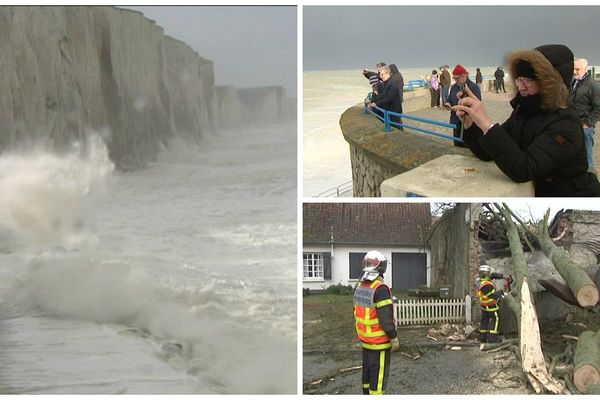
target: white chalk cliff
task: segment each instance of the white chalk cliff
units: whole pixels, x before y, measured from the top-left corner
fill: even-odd
[[[0,151],[39,142],[58,149],[93,132],[100,132],[107,142],[111,158],[120,169],[138,168],[154,158],[161,147],[173,135],[200,137],[215,129],[238,126],[249,121],[277,122],[290,114],[290,103],[281,87],[244,89],[255,96],[251,102],[244,101],[245,95],[236,90],[215,90],[213,62],[201,57],[186,44],[165,35],[161,27],[138,12],[111,7],[57,7],[1,6],[0,12]]]

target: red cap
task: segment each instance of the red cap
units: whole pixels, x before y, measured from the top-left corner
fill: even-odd
[[[455,76],[466,74],[468,74],[468,72],[462,65],[458,64],[457,64],[452,73]]]

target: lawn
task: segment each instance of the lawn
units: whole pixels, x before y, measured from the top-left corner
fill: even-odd
[[[340,347],[354,345],[358,346],[354,324],[352,295],[322,294],[314,294],[303,297],[303,347],[305,351],[334,351]]]

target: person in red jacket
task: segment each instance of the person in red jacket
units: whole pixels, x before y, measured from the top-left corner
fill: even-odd
[[[390,361],[390,354],[399,350],[399,345],[393,313],[392,293],[389,287],[383,283],[383,276],[387,267],[387,258],[378,251],[368,251],[363,260],[363,271],[360,281],[355,290],[353,299],[355,323],[358,338],[362,346],[362,384],[363,394],[384,394],[386,384],[389,377]]]

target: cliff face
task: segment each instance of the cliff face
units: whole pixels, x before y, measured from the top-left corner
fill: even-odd
[[[244,119],[244,111],[237,89],[231,86],[216,86],[215,89],[215,109],[216,125],[226,128],[233,128],[240,125]]]
[[[216,107],[215,112],[217,125],[229,128],[239,126],[244,123],[257,124],[266,124],[273,123],[292,118],[296,115],[296,103],[294,99],[287,98],[285,94],[285,89],[279,86],[275,86],[237,89],[230,86],[216,86]]]
[[[164,35],[162,28],[138,12],[110,7],[0,7],[0,139],[0,150],[29,143],[42,141],[51,147],[61,148],[93,131],[100,132],[107,143],[111,158],[120,169],[136,168],[153,159],[162,143],[173,135],[201,136],[215,126],[215,95],[213,63],[199,56],[186,44]]]

